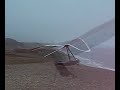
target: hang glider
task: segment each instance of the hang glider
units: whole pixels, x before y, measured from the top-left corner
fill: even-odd
[[[60,43],[56,45],[43,45],[46,47],[58,47],[56,50],[50,53],[49,53],[43,57],[51,56],[49,55],[51,55],[58,51],[62,51],[63,48],[66,48],[67,52],[66,54],[69,54],[68,51],[70,52],[74,52],[73,51],[77,53],[88,52],[92,51],[91,50],[91,48],[93,48],[98,45],[108,40],[114,36],[115,34],[115,19],[114,19],[110,20],[110,21],[103,24],[91,30],[77,38],[69,41],[63,42],[65,43]],[[40,49],[40,47],[36,47],[38,48],[32,49],[35,50]],[[74,57],[73,54],[72,56]]]

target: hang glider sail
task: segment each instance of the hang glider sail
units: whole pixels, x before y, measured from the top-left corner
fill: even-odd
[[[77,38],[69,41],[63,42],[65,43],[60,43],[57,45],[45,45],[43,46],[50,47],[58,47],[56,50],[44,56],[45,57],[46,57],[53,54],[54,53],[58,51],[63,51],[61,50],[65,47],[69,47],[70,51],[75,52],[75,54],[76,54],[80,53],[79,54],[83,52],[89,52],[92,50],[90,49],[106,41],[107,40],[108,40],[114,36],[115,34],[115,19],[112,19],[112,20],[99,26],[100,27],[97,27],[91,30]],[[35,48],[34,50],[36,50]]]

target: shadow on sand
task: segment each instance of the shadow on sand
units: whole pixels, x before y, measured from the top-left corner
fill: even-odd
[[[72,76],[72,78],[77,78],[77,76],[76,76],[67,69],[68,68],[64,66],[67,66],[63,64],[55,64],[56,68],[59,72],[60,75],[64,77],[67,77]]]

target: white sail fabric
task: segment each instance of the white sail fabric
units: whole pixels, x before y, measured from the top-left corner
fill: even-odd
[[[81,38],[87,43],[90,48],[94,47],[108,40],[114,36],[115,36],[115,19],[114,19],[110,20],[110,21],[103,24],[89,31],[83,35],[79,37]]]
[[[89,53],[83,52],[81,50],[81,52],[71,47],[70,48],[73,53],[76,56],[81,60],[79,61],[86,65],[93,66],[100,68],[103,68],[111,70],[115,70],[115,51],[113,46],[113,48],[111,47],[104,47],[105,44],[106,46],[108,41],[112,39],[111,43],[109,43],[107,44],[111,44],[115,43],[115,40],[111,38],[114,38],[115,36],[115,19],[113,19],[111,20],[110,21],[103,24],[91,30],[79,37],[80,38],[88,45],[91,50]],[[65,43],[63,44],[68,43],[75,46],[75,47],[86,50],[87,49],[82,41],[80,43],[78,38],[70,41],[64,42]],[[88,59],[83,59],[83,58],[87,58]],[[81,58],[78,57],[83,57]]]

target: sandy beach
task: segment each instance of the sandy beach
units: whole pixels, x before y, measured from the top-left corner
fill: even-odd
[[[46,60],[42,60],[42,58],[36,57],[37,58],[23,57],[17,56],[15,57],[10,55],[6,55],[5,75],[5,90],[115,90],[115,72],[113,71],[96,68],[90,67],[83,65],[75,65],[69,66],[59,65],[55,65],[53,60],[50,58]],[[13,61],[12,62],[12,63],[9,62]],[[29,61],[30,63],[27,62]]]

